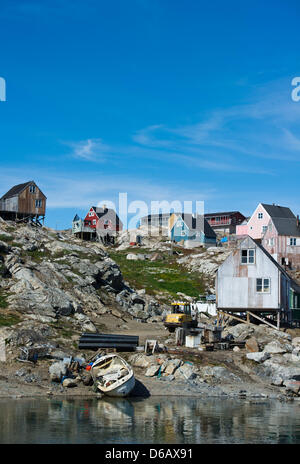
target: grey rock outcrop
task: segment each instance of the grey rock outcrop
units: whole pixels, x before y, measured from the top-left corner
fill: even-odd
[[[266,352],[250,352],[252,353],[247,353],[246,357],[248,358],[246,359],[252,360],[258,363],[261,363],[265,361],[271,357],[272,356],[268,353]]]
[[[78,325],[82,322],[84,330],[92,332],[96,331],[90,316],[94,314],[102,315],[114,308],[121,308],[135,318],[145,321],[150,317],[160,314],[162,310],[154,299],[150,299],[144,292],[136,292],[124,283],[123,277],[119,267],[109,256],[101,244],[93,242],[83,242],[69,235],[62,233],[55,233],[45,228],[33,228],[28,225],[18,226],[11,232],[12,226],[10,225],[10,234],[6,232],[6,222],[1,222],[0,227],[0,235],[4,237],[0,242],[0,273],[5,274],[6,278],[0,285],[5,285],[8,295],[7,299],[10,309],[22,312],[26,317],[47,323],[56,320],[61,317],[72,317],[82,314],[86,316],[84,320],[80,317],[74,320]],[[6,236],[9,243],[13,243],[14,247],[6,242]]]

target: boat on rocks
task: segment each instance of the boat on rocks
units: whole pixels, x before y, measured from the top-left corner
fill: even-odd
[[[100,357],[91,365],[91,374],[97,388],[104,394],[108,396],[119,397],[126,397],[133,389],[135,385],[135,379],[133,371],[131,367],[123,358],[116,354],[112,353]]]

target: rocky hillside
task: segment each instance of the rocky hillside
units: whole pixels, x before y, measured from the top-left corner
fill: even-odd
[[[146,295],[140,295],[125,282],[119,267],[109,256],[101,244],[92,242],[84,242],[74,238],[66,233],[59,233],[47,228],[35,228],[28,225],[18,225],[0,220],[0,306],[2,322],[5,326],[5,319],[10,317],[14,320],[30,319],[46,323],[54,322],[63,317],[67,317],[71,324],[78,325],[84,330],[96,332],[101,325],[101,315],[114,311],[124,311],[134,317],[147,320],[153,316],[162,313],[163,309],[153,298]]]

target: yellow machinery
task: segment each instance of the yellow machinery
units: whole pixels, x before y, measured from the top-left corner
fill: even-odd
[[[191,307],[189,303],[183,302],[175,302],[170,304],[173,308],[172,313],[167,315],[164,322],[165,327],[168,328],[169,332],[174,332],[177,327],[184,327],[189,328],[197,326],[197,320],[192,318],[191,311]]]

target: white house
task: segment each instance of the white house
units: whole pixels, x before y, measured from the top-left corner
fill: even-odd
[[[289,323],[293,321],[300,321],[300,287],[285,270],[274,259],[260,244],[248,236],[248,237],[241,241],[237,248],[231,253],[218,269],[216,279],[216,297],[217,309],[227,312],[237,312],[244,313],[248,311],[258,314],[271,315],[274,319]]]

